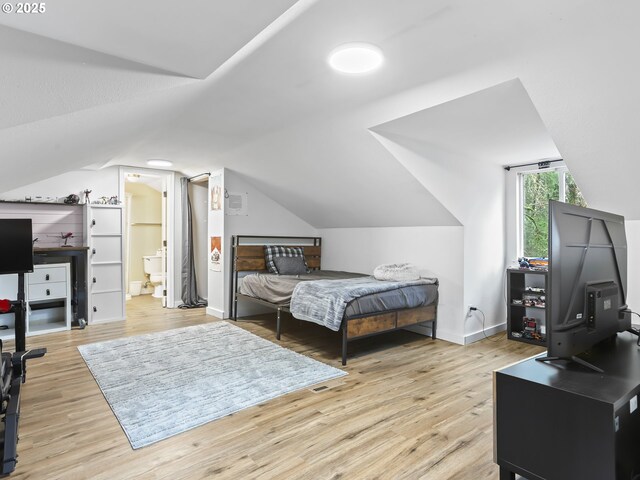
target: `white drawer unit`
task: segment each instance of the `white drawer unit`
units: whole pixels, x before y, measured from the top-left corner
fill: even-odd
[[[100,293],[92,294],[92,303],[91,320],[95,322],[115,320],[123,318],[124,314],[123,309],[123,304],[121,300],[122,292],[108,292],[106,293]]]
[[[122,208],[117,205],[109,205],[99,206],[95,205],[91,207],[90,231],[89,229],[90,235],[121,235],[122,231]]]
[[[29,284],[29,301],[46,300],[53,300],[67,297],[68,286],[68,282],[54,282],[56,283],[36,284]]]
[[[125,298],[123,256],[123,210],[121,205],[92,205],[88,207],[87,226],[89,249],[89,267],[88,274],[90,322],[124,320],[124,304]]]
[[[122,241],[120,236],[97,236],[92,238],[92,243],[90,251],[90,259],[92,263],[119,262],[122,260]]]
[[[63,265],[52,266],[50,265],[41,265],[31,273],[28,276],[27,280],[29,285],[40,284],[46,284],[66,281],[66,270]]]
[[[67,330],[71,328],[72,313],[71,309],[70,268],[69,263],[57,264],[35,265],[33,272],[25,275],[25,298],[27,305],[25,317],[25,331],[28,336]],[[18,275],[0,275],[0,298],[16,299],[18,287]],[[0,339],[13,340],[15,335],[15,317],[13,313],[0,315],[0,325],[7,325],[10,329],[0,330]]]
[[[99,293],[123,290],[122,279],[122,266],[119,264],[101,264],[92,266],[91,289],[91,293]]]
[[[47,264],[34,266],[34,272],[27,274],[26,279],[26,299],[28,307],[26,317],[26,335],[35,335],[71,329],[71,296],[70,267],[68,263],[63,264]]]

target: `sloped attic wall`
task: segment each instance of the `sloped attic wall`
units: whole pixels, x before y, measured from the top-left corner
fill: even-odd
[[[491,333],[503,328],[505,320],[505,308],[503,300],[505,257],[505,175],[502,165],[526,160],[530,161],[557,155],[557,151],[529,97],[517,78],[385,123],[372,128],[372,133],[394,156],[409,171],[454,214],[463,226],[463,294],[456,307],[457,325],[462,327],[462,344],[484,337],[481,329],[488,329]],[[485,315],[467,314],[470,305],[480,308]]]
[[[218,225],[218,233],[223,235],[223,272],[209,271],[208,292],[209,305],[207,309],[207,313],[220,318],[228,318],[230,310],[230,287],[229,280],[231,264],[231,252],[230,241],[232,235],[317,236],[319,232],[313,226],[298,217],[258,189],[242,175],[232,170],[224,169],[217,172],[223,173],[224,181],[223,189],[230,194],[247,194],[247,215],[233,215],[221,214],[223,225]],[[256,307],[248,302],[238,302],[238,315],[242,316],[259,313],[273,312],[273,309]],[[209,233],[213,231],[210,225]],[[209,215],[210,222],[213,217]]]

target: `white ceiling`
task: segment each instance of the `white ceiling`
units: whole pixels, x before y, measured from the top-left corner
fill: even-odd
[[[520,80],[515,79],[373,127],[370,129],[396,142],[411,145],[426,157],[436,162],[453,164],[459,158],[463,166],[470,161],[486,166],[492,165],[503,166],[529,162],[534,159],[556,159],[561,156]]]
[[[626,0],[611,4],[578,0],[528,2],[443,0],[321,0],[252,2],[246,1],[170,2],[163,0],[134,2],[61,0],[38,18],[0,15],[0,30],[0,135],[5,173],[0,179],[0,191],[87,165],[143,165],[147,158],[168,158],[187,175],[224,166],[233,169],[314,226],[455,225],[461,221],[370,133],[411,138],[431,148],[450,169],[460,168],[445,153],[487,166],[531,161],[561,153],[590,203],[640,219],[640,204],[633,198],[634,178],[640,171],[636,157],[640,144],[636,131],[640,101],[640,69],[635,61],[640,34],[634,22],[640,15],[640,4]],[[351,41],[370,41],[383,49],[387,62],[375,76],[351,77],[330,72],[325,57],[336,45]]]
[[[51,3],[43,2],[47,10],[41,14],[8,14],[0,16],[0,23],[14,28],[171,72],[197,78],[205,78],[209,75],[294,4],[297,0],[271,0],[267,1],[241,0],[185,0],[177,1],[135,0],[82,1],[74,0],[57,0]]]

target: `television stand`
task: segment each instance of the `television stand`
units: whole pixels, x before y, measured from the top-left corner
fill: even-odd
[[[581,365],[589,369],[599,373],[604,373],[604,370],[603,370],[584,360],[576,356],[572,356],[569,358],[565,358],[554,356],[548,356],[544,357],[536,358],[536,361],[543,362],[550,362],[560,360],[572,361]]]
[[[494,426],[495,440],[494,459],[500,467],[500,478],[507,479],[520,475],[530,480],[561,480],[574,479],[587,480],[620,479],[630,480],[640,473],[640,409],[636,406],[640,392],[640,350],[636,344],[637,337],[622,331],[613,343],[607,343],[592,350],[593,362],[605,369],[605,373],[596,375],[576,364],[569,364],[563,369],[551,369],[531,358],[494,372]]]

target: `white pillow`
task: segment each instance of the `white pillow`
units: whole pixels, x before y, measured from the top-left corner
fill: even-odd
[[[420,273],[414,266],[408,263],[402,263],[398,264],[386,264],[380,265],[374,269],[373,275],[377,280],[392,281],[415,281],[420,279]]]

